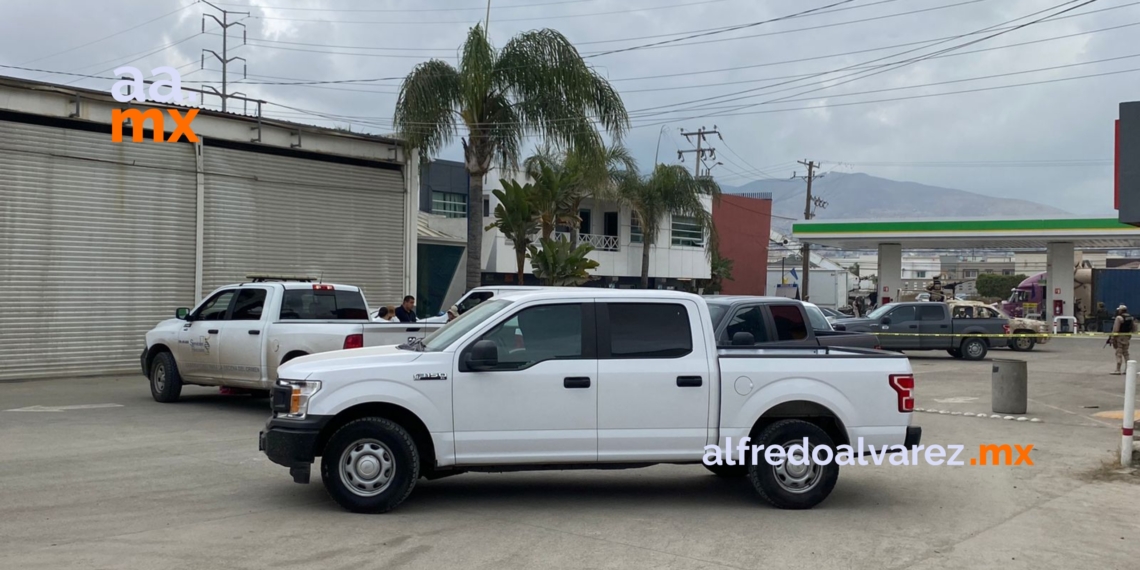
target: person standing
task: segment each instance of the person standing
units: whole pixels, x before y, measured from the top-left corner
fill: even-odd
[[[395,315],[399,322],[416,322],[417,318],[415,312],[415,297],[410,295],[409,295],[404,298],[401,306],[396,308]]]
[[[1126,305],[1120,305],[1117,310],[1112,331],[1113,335],[1108,339],[1115,350],[1115,359],[1116,365],[1114,375],[1122,374],[1122,365],[1126,363],[1129,359],[1129,349],[1131,337],[1131,333],[1134,332],[1134,318],[1129,314]]]

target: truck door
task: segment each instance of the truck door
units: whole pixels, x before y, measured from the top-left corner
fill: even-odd
[[[951,320],[944,305],[938,304],[926,304],[917,306],[917,316],[919,320],[919,333],[924,336],[919,337],[920,348],[927,349],[947,349],[954,345],[954,337],[946,336],[952,333]]]
[[[883,336],[881,342],[882,346],[900,350],[921,348],[920,337],[916,336],[920,331],[914,305],[900,305],[883,317],[889,319],[889,323],[881,324],[880,328],[881,332],[889,334]]]
[[[599,386],[597,370],[594,303],[554,303],[526,306],[467,344],[459,353],[453,385],[454,403],[453,413],[456,460],[462,465],[521,463],[596,463],[598,452],[597,427]],[[498,348],[498,364],[490,371],[469,371],[463,364],[474,343],[484,340],[494,341]]]
[[[691,323],[700,323],[695,303],[680,301],[663,302],[659,299],[598,303],[598,458],[599,462],[640,460],[651,461],[688,461],[700,459],[708,436],[711,383],[720,379],[711,377],[707,352],[716,348],[704,345],[704,332]]]
[[[260,386],[263,372],[263,358],[265,354],[263,335],[268,316],[264,313],[269,291],[265,287],[247,287],[239,289],[228,318],[220,324],[218,337],[220,374],[229,383]]]
[[[237,289],[227,289],[215,293],[190,314],[178,337],[178,346],[175,357],[180,373],[187,378],[199,380],[211,380],[219,378],[219,365],[218,336],[230,305],[237,293]]]

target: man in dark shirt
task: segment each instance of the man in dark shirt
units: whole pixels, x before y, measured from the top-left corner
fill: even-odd
[[[417,318],[415,312],[415,297],[410,295],[409,295],[404,298],[401,306],[396,308],[395,313],[397,319],[401,322],[416,322]]]

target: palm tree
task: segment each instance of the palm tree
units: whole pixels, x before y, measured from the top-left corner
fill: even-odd
[[[704,206],[701,198],[708,196],[718,199],[721,193],[719,185],[710,177],[695,177],[686,169],[678,165],[657,165],[650,175],[642,176],[632,173],[622,176],[615,196],[638,216],[642,230],[643,242],[641,277],[641,288],[648,288],[648,278],[650,250],[656,241],[665,218],[671,216],[685,216],[693,218],[708,240],[707,251],[716,251],[717,242],[711,214]]]
[[[547,240],[551,238],[556,226],[563,223],[575,224],[579,220],[571,194],[572,188],[565,173],[545,165],[532,175],[528,171],[528,176],[534,180],[534,191],[531,197],[535,207],[541,227],[542,238]]]
[[[561,239],[553,240],[544,238],[540,240],[541,248],[530,244],[529,249],[534,274],[547,286],[578,286],[590,279],[589,271],[598,267],[600,263],[587,257],[594,248],[590,244],[573,245],[569,242]]]
[[[487,226],[486,231],[496,227],[507,239],[511,240],[516,257],[518,283],[523,285],[524,273],[524,264],[529,246],[539,227],[538,217],[532,199],[533,187],[529,184],[524,186],[513,180],[501,180],[503,190],[494,190],[493,193],[499,202],[494,211],[495,222]]]
[[[571,232],[571,243],[577,243],[581,226],[581,220],[578,215],[583,200],[587,198],[612,198],[618,183],[625,173],[637,171],[636,163],[629,151],[620,144],[606,146],[600,143],[587,148],[574,147],[565,152],[558,152],[546,144],[524,162],[526,175],[535,180],[542,175],[544,167],[564,174],[570,200],[569,204]]]
[[[489,42],[482,26],[472,28],[460,52],[458,68],[437,59],[418,64],[402,83],[393,120],[400,135],[424,157],[437,153],[456,138],[462,125],[467,134],[461,139],[469,182],[466,284],[469,289],[481,284],[482,207],[483,178],[495,162],[503,168],[517,166],[524,136],[535,134],[562,146],[587,149],[599,143],[595,124],[617,139],[629,128],[629,119],[621,98],[610,84],[585,63],[575,47],[559,32],[548,29],[520,33],[498,51]]]

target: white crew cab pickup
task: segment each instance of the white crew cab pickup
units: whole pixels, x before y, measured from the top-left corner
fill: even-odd
[[[811,445],[917,446],[922,430],[911,426],[914,382],[909,361],[900,355],[867,349],[789,348],[717,345],[707,304],[696,295],[667,291],[630,291],[584,288],[549,288],[538,291],[503,294],[482,302],[419,343],[324,353],[297,359],[281,367],[272,397],[273,414],[260,436],[260,447],[272,461],[289,468],[295,482],[308,483],[311,464],[320,456],[323,483],[335,502],[355,512],[385,512],[404,501],[420,477],[435,478],[468,471],[643,467],[658,463],[701,464],[707,447],[750,436],[753,444],[791,445],[807,437]],[[757,464],[709,467],[718,476],[747,476],[759,495],[780,508],[810,508],[826,498],[838,480],[837,464],[773,465],[763,461]]]
[[[252,278],[251,282],[220,287],[193,309],[179,308],[175,318],[163,321],[146,334],[141,360],[142,372],[149,378],[152,395],[158,402],[172,402],[178,400],[183,384],[222,386],[245,389],[267,396],[280,364],[301,356],[335,350],[404,343],[421,339],[442,324],[424,323],[374,322],[369,319],[367,306],[361,290],[354,286],[324,283],[298,278],[274,282],[267,278]]]

